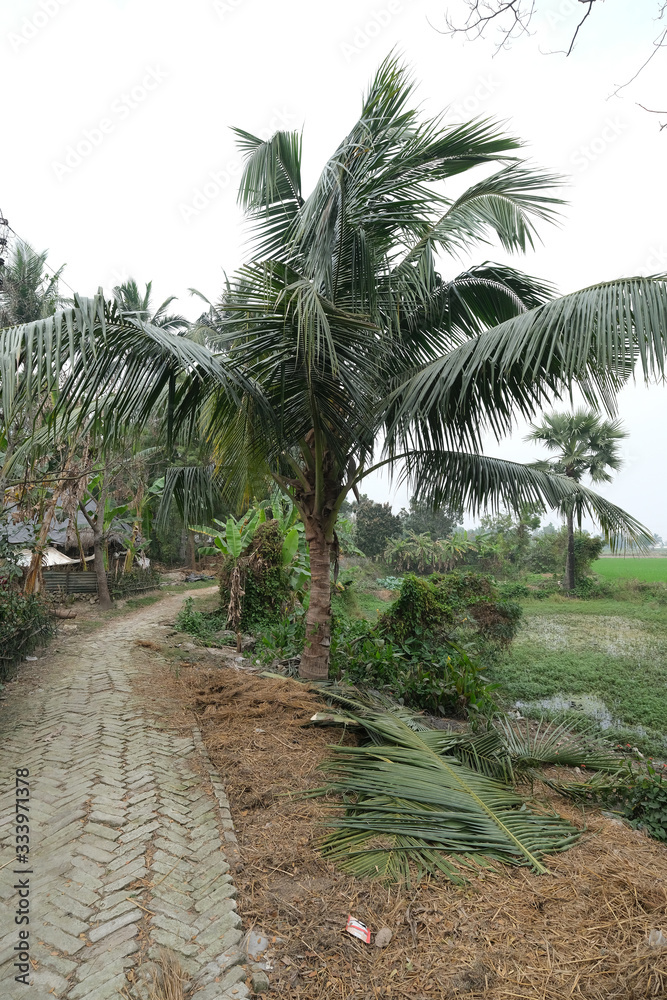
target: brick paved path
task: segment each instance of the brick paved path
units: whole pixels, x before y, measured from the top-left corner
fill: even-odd
[[[211,766],[197,730],[185,737],[163,727],[132,687],[133,677],[145,682],[152,658],[136,646],[136,639],[156,637],[156,622],[172,619],[184,598],[172,594],[157,604],[84,634],[53,642],[60,649],[26,670],[26,680],[12,685],[0,711],[0,759],[3,779],[0,809],[0,899],[3,915],[0,926],[0,995],[3,1000],[147,998],[154,960],[168,952],[177,958],[190,979],[194,1000],[240,1000],[248,996],[240,947],[242,933],[226,857],[234,848],[234,836],[224,788]],[[14,771],[24,767],[30,770],[30,987],[14,981],[19,927],[13,923],[18,897],[14,843],[15,808]]]

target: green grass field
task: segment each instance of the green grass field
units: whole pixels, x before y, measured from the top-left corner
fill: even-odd
[[[623,743],[630,742],[650,754],[664,756],[667,751],[667,608],[645,603],[610,600],[582,601],[557,597],[541,602],[525,602],[522,627],[507,657],[485,673],[499,685],[498,694],[507,707],[519,700],[523,715],[575,713],[601,725],[604,735]]]
[[[667,582],[667,558],[662,557],[648,558],[635,557],[621,558],[611,557],[597,560],[593,563],[592,570],[604,580],[626,580],[635,579],[648,582]]]

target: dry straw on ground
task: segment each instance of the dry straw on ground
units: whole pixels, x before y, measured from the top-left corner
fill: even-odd
[[[353,880],[322,860],[315,848],[328,813],[324,801],[297,799],[298,793],[323,782],[317,767],[327,753],[327,744],[353,737],[331,729],[302,728],[322,705],[317,696],[295,681],[264,679],[231,669],[205,670],[194,666],[173,683],[199,716],[207,746],[227,785],[242,856],[234,876],[239,890],[238,906],[246,927],[259,927],[271,938],[271,989],[287,1000],[394,997],[412,1000],[459,997],[493,1000],[560,1000],[566,998],[635,1000],[663,995],[667,989],[667,948],[649,948],[648,933],[655,927],[667,932],[667,848],[593,810],[583,813],[551,795],[555,808],[588,831],[569,852],[547,859],[551,874],[543,877],[521,868],[504,869],[475,880],[464,890],[436,880],[409,889]],[[394,932],[390,944],[382,950],[361,943],[343,931],[349,913],[376,930],[385,925]]]

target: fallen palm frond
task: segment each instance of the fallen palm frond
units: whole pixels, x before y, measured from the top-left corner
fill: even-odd
[[[319,712],[310,721],[322,725],[342,725],[366,730],[370,739],[376,743],[385,737],[377,734],[374,726],[365,726],[366,715],[385,711],[391,717],[400,719],[413,730],[423,733],[426,742],[450,753],[475,771],[509,782],[540,777],[536,768],[554,765],[570,767],[584,767],[595,771],[616,772],[621,765],[618,755],[595,736],[595,726],[573,731],[571,721],[541,721],[531,724],[528,720],[512,721],[504,716],[495,717],[487,729],[479,732],[440,730],[433,727],[423,713],[397,704],[388,696],[379,692],[362,691],[350,686],[343,688],[337,684],[318,685],[318,690],[329,700],[342,706],[343,712]]]
[[[458,884],[467,881],[461,869],[474,869],[500,862],[530,866],[538,873],[548,872],[540,859],[546,854],[567,849],[580,837],[580,830],[554,813],[540,812],[504,783],[472,769],[451,753],[453,734],[438,730],[416,731],[395,715],[369,712],[354,721],[363,726],[373,741],[369,746],[335,746],[332,758],[323,767],[332,774],[332,782],[318,792],[342,794],[346,813],[330,822],[335,829],[322,843],[323,854],[354,875],[393,881],[410,880],[411,870],[419,876],[440,872]]]
[[[534,768],[555,765],[571,767],[585,767],[597,771],[616,772],[622,763],[615,753],[593,737],[594,727],[573,732],[571,722],[560,723],[540,721],[532,733],[528,720],[523,727],[505,718],[500,718],[493,723],[502,734],[504,744],[516,772],[527,771],[532,772]]]

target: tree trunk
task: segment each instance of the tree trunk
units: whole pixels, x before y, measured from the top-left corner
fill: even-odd
[[[567,513],[567,549],[566,572],[565,577],[566,589],[570,592],[574,591],[575,587],[575,570],[574,547],[574,534],[573,511],[571,508]]]
[[[190,563],[190,567],[192,572],[196,572],[196,553],[195,549],[194,532],[188,528],[188,547]]]
[[[303,653],[301,659],[299,675],[306,679],[326,680],[328,676],[330,649],[331,615],[331,593],[330,576],[332,543],[327,541],[323,527],[308,518],[306,538],[309,544],[311,577],[309,605],[306,620],[306,633]]]
[[[103,536],[103,529],[99,530],[96,522],[93,533],[94,567],[97,580],[98,594],[100,609],[107,610],[112,607],[112,601],[109,590],[106,572],[104,565]],[[103,514],[102,516],[102,529],[103,527]]]
[[[104,535],[104,514],[106,505],[107,489],[104,479],[96,507],[96,516],[94,522],[86,510],[85,505],[82,500],[79,506],[93,532],[94,570],[96,575],[99,604],[101,609],[108,610],[112,607],[112,600],[110,595],[104,561],[103,541]]]
[[[44,514],[39,534],[26,577],[24,589],[27,594],[37,593],[41,591],[43,582],[42,571],[42,555],[48,538],[48,534],[54,517],[59,495],[58,489],[54,489],[51,501]]]

